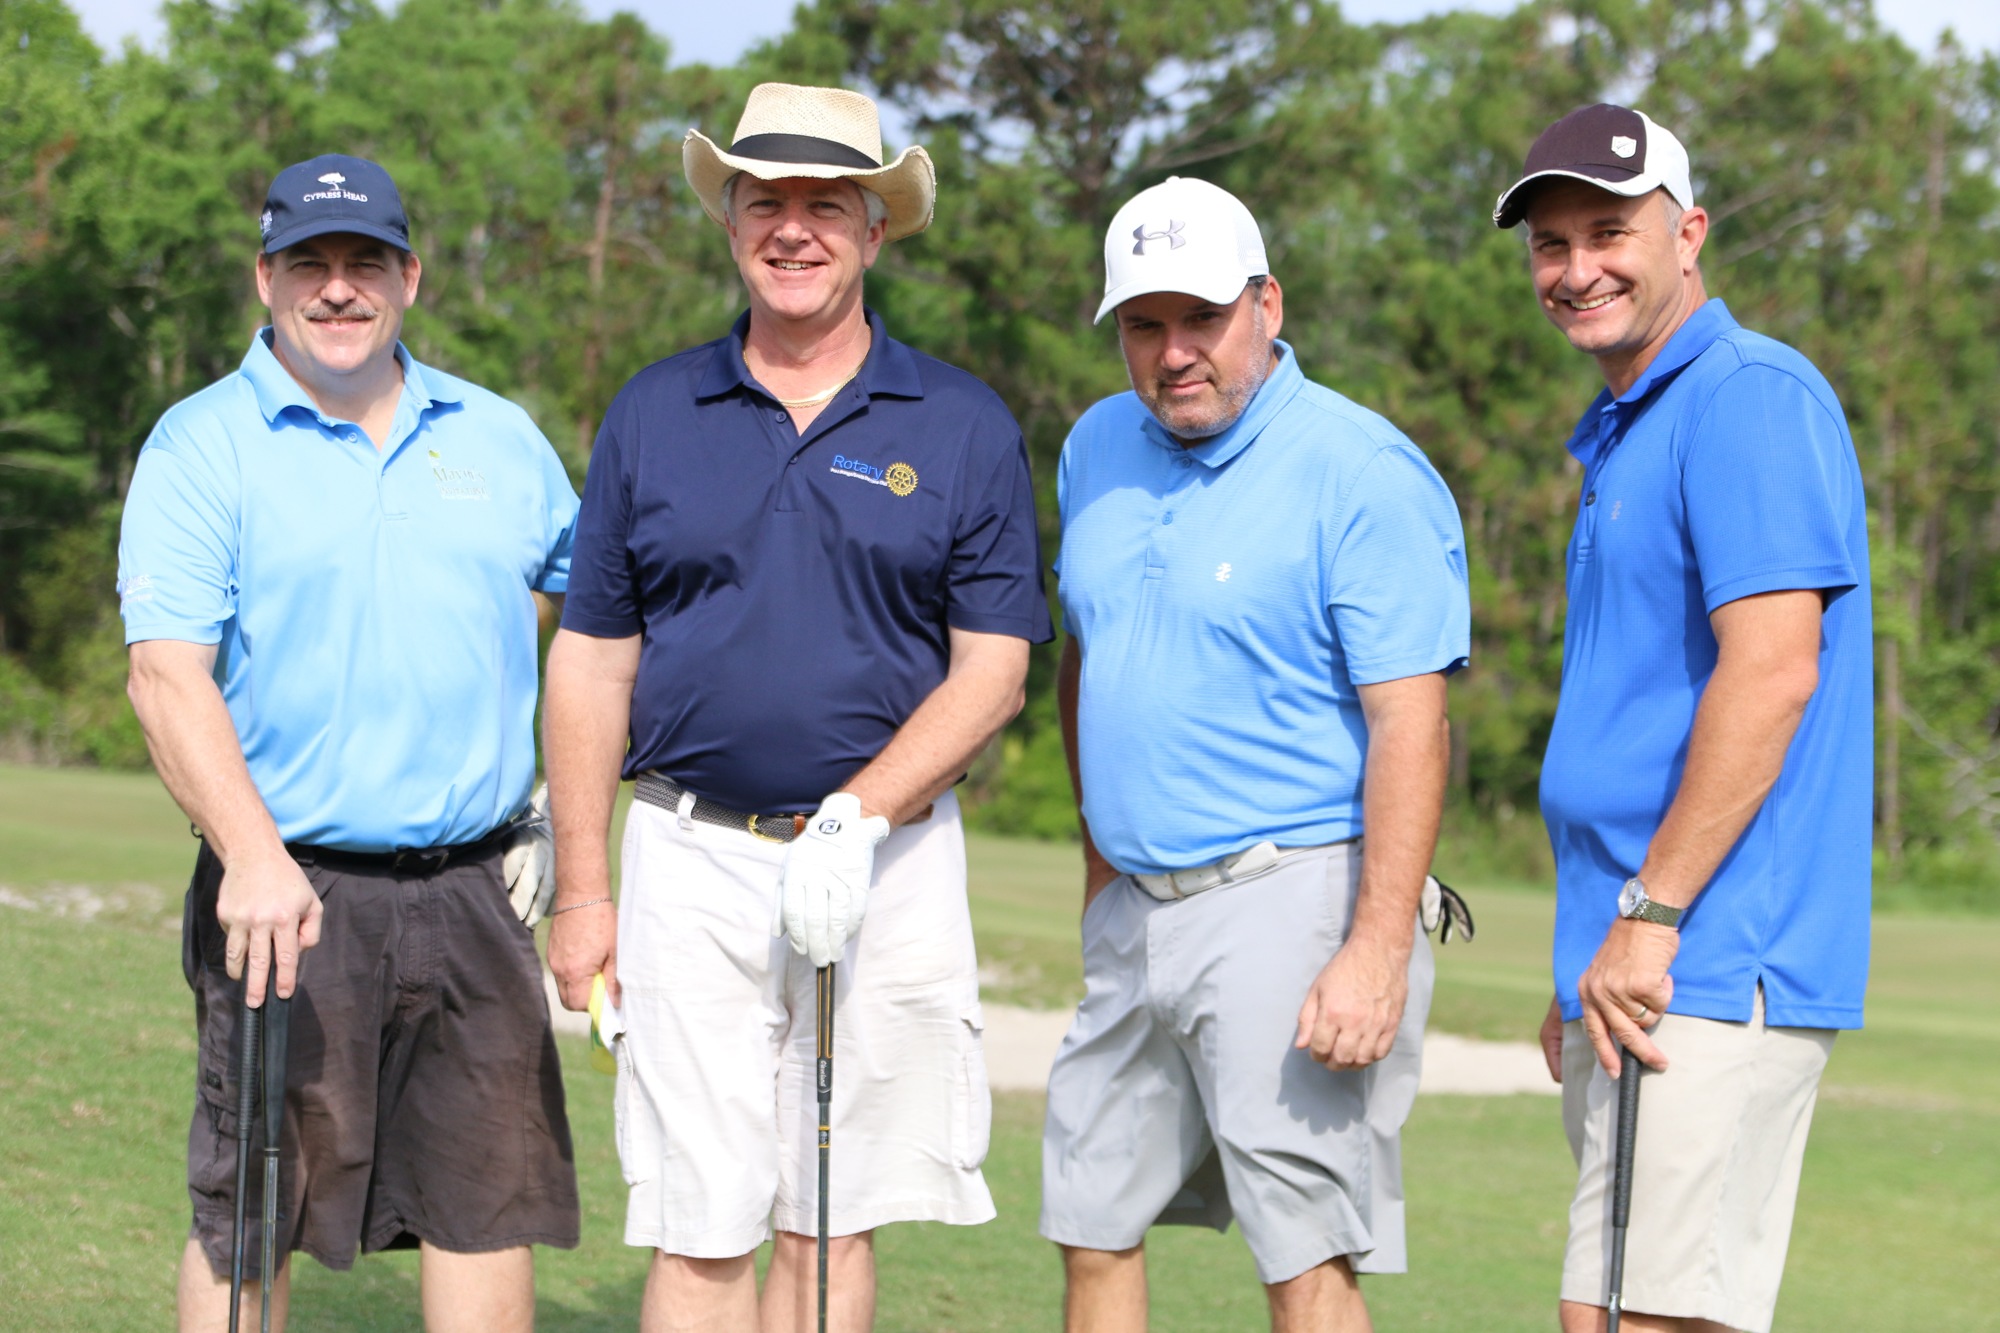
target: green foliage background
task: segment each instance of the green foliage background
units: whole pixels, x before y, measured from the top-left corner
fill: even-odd
[[[1528,875],[1544,868],[1533,795],[1561,669],[1562,565],[1577,483],[1562,442],[1597,381],[1536,312],[1517,239],[1485,223],[1492,199],[1542,125],[1601,98],[1638,103],[1693,146],[1697,193],[1716,219],[1704,270],[1744,323],[1802,347],[1846,402],[1871,493],[1880,671],[1878,843],[1889,871],[1934,882],[1990,883],[2000,853],[2000,63],[1947,45],[1920,55],[1880,28],[1865,0],[1534,0],[1503,16],[1450,13],[1403,26],[1351,26],[1324,0],[822,0],[730,69],[671,65],[666,44],[630,15],[595,22],[561,0],[202,0],[170,0],[165,51],[99,52],[60,0],[0,0],[0,749],[17,758],[129,767],[146,759],[124,700],[113,585],[117,513],[139,447],[162,409],[233,369],[261,315],[250,280],[262,191],[276,168],[325,150],[374,156],[398,177],[426,266],[424,298],[406,333],[415,354],[516,398],[535,415],[580,480],[599,411],[639,366],[723,330],[741,300],[724,242],[678,177],[680,137],[690,124],[726,135],[750,86],[764,78],[848,83],[883,99],[892,137],[926,142],[941,170],[938,223],[886,252],[869,292],[899,336],[983,375],[1009,401],[1030,439],[1053,554],[1053,459],[1080,409],[1125,385],[1112,334],[1092,326],[1103,225],[1128,194],[1175,172],[1214,178],[1252,203],[1289,298],[1287,331],[1310,374],[1389,416],[1424,447],[1459,497],[1473,561],[1475,665],[1454,684],[1454,855]],[[972,774],[979,821],[996,830],[1060,837],[1073,832],[1046,652],[1037,657],[1029,709]]]

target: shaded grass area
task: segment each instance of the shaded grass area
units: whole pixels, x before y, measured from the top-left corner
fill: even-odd
[[[84,1330],[165,1327],[187,1214],[182,1168],[195,1044],[173,931],[193,846],[184,822],[149,777],[0,768],[0,882],[45,910],[0,906],[13,965],[0,971],[0,1020],[15,1042],[0,1070],[0,1283],[8,1326]],[[1869,1030],[1839,1038],[1809,1149],[1779,1329],[2000,1330],[2000,957],[2000,923],[1987,918],[1878,917]],[[1406,1135],[1413,1277],[1367,1281],[1379,1329],[1548,1330],[1572,1170],[1551,1099],[1450,1097],[1422,1099]],[[1055,1252],[1037,1237],[1039,1098],[998,1097],[989,1174],[1001,1217],[982,1229],[900,1225],[882,1232],[882,1329],[916,1333],[1056,1327],[1061,1280]],[[1075,961],[1078,865],[1073,847],[973,840],[973,909],[993,999],[1067,1004],[1081,988]],[[554,1330],[630,1329],[643,1283],[645,1256],[621,1245],[623,1192],[611,1140],[611,1081],[590,1072],[577,1045],[564,1043],[586,1218],[580,1249],[540,1255],[540,1326]],[[1495,1039],[1530,1039],[1547,1002],[1548,895],[1470,886],[1480,937],[1442,950],[1434,1026]],[[1151,1240],[1157,1330],[1261,1328],[1264,1306],[1240,1238],[1170,1229]],[[371,1257],[343,1276],[300,1262],[294,1329],[415,1327],[415,1256]],[[119,897],[118,884],[155,886]]]

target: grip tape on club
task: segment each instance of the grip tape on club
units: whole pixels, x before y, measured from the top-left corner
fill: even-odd
[[[1639,1089],[1643,1064],[1628,1048],[1622,1051],[1620,1075],[1617,1081],[1618,1111],[1615,1130],[1614,1163],[1613,1226],[1622,1228],[1628,1226],[1632,1186],[1632,1166],[1635,1148]]]

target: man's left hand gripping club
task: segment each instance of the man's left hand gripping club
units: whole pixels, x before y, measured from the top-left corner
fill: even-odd
[[[781,891],[772,929],[772,937],[787,936],[795,952],[807,956],[816,969],[841,960],[848,941],[858,932],[864,917],[876,848],[892,830],[887,818],[863,815],[859,796],[842,790],[827,797],[809,819],[803,833],[789,844],[781,874]]]

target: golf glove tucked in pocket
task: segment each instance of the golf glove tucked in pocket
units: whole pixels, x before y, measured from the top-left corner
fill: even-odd
[[[556,889],[554,844],[549,812],[549,791],[545,782],[537,788],[503,858],[503,874],[513,909],[524,925],[532,929],[546,916]]]
[[[838,791],[826,798],[807,824],[803,834],[789,843],[781,873],[780,892],[772,929],[772,937],[787,936],[795,952],[806,955],[816,969],[838,961],[863,922],[876,847],[890,834],[889,822],[880,816],[863,818],[858,796]]]

